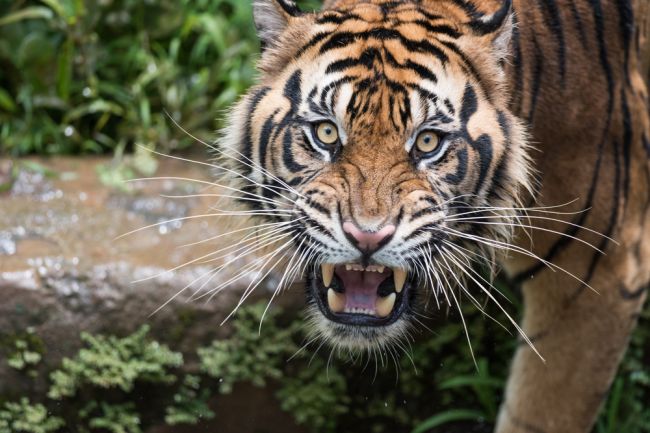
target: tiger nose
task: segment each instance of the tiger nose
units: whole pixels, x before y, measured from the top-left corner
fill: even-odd
[[[393,225],[387,225],[377,231],[372,232],[368,231],[364,231],[351,222],[345,222],[343,225],[343,230],[350,241],[361,251],[366,254],[372,254],[384,245],[394,233],[397,228]]]

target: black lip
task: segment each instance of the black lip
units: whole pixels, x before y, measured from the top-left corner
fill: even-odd
[[[334,322],[347,325],[379,327],[387,326],[394,323],[408,311],[412,303],[415,292],[412,288],[414,287],[414,281],[410,278],[405,282],[405,286],[401,293],[397,294],[396,305],[391,314],[385,318],[381,318],[360,314],[338,313],[332,313],[327,304],[327,289],[322,282],[320,267],[316,265],[312,265],[307,278],[307,294],[308,298],[312,298],[324,316]]]

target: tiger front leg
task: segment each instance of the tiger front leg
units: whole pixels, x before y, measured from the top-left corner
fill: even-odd
[[[560,272],[544,271],[524,285],[525,314],[523,328],[545,360],[543,360],[525,343],[520,344],[515,355],[496,431],[498,433],[588,433],[592,429],[599,411],[606,397],[620,361],[624,353],[646,296],[646,287],[635,278],[619,278],[616,271],[625,272],[630,276],[642,274],[629,269],[634,261],[630,253],[604,257],[590,286],[600,288],[597,293]]]

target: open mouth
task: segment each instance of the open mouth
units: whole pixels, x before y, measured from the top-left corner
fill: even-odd
[[[393,268],[377,265],[364,266],[357,263],[335,265],[331,264],[323,264],[319,267],[314,267],[310,284],[313,297],[324,315],[331,320],[339,323],[369,326],[386,326],[396,321],[404,312],[408,306],[411,283],[406,270],[398,268]]]

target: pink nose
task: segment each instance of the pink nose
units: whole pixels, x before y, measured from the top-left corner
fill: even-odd
[[[389,237],[393,235],[396,229],[394,225],[388,225],[375,232],[370,232],[361,230],[353,222],[345,222],[343,225],[343,230],[358,249],[365,253],[372,253],[379,249]]]

